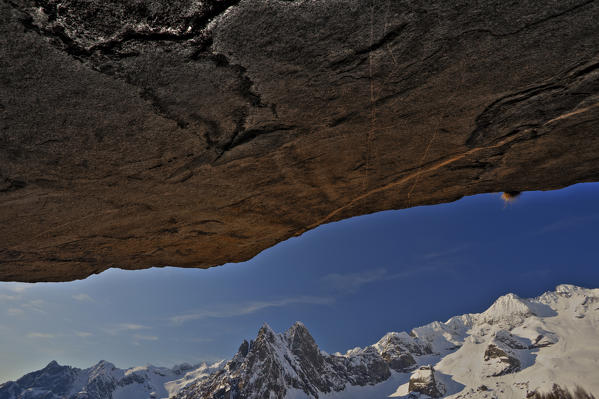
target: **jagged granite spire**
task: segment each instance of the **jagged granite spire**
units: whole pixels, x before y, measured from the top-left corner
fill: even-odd
[[[463,398],[480,398],[481,392],[494,391],[512,397],[526,397],[530,392],[548,390],[543,384],[548,381],[567,387],[578,385],[592,392],[599,391],[599,384],[591,372],[598,357],[597,334],[599,291],[571,286],[559,286],[556,290],[531,299],[524,299],[510,294],[500,297],[486,312],[452,317],[447,322],[433,322],[407,332],[390,332],[373,345],[331,355],[320,350],[306,327],[299,321],[282,334],[275,333],[266,323],[259,331],[255,341],[242,341],[237,353],[226,365],[165,368],[142,367],[122,371],[104,360],[85,371],[61,365],[53,361],[41,370],[28,374],[15,382],[0,383],[0,399],[29,398],[30,389],[35,387],[36,397],[82,399],[80,393],[85,392],[85,399],[148,397],[155,393],[156,397],[180,399],[279,399],[294,397],[345,399],[352,392],[360,397],[383,398],[394,392],[401,396],[420,393],[435,396],[460,394]],[[513,384],[518,380],[527,380],[526,384]],[[461,381],[471,381],[466,387]],[[569,359],[566,368],[563,358]]]
[[[297,322],[283,334],[277,334],[267,325],[262,326],[255,340],[250,345],[244,340],[238,352],[222,371],[181,391],[176,399],[205,399],[219,398],[234,399],[239,398],[250,399],[267,397],[284,398],[286,394],[292,390],[303,391],[307,396],[316,397],[325,393],[342,391],[348,385],[374,385],[389,378],[390,372],[389,362],[396,359],[391,356],[386,361],[374,346],[353,351],[347,355],[330,355],[321,351],[307,328],[302,322]]]

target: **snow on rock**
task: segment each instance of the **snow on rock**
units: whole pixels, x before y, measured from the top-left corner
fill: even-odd
[[[151,366],[139,367],[123,370],[106,361],[101,361],[87,369],[80,369],[67,366],[60,366],[56,361],[52,361],[43,369],[26,375],[15,382],[10,382],[0,385],[0,399],[149,399],[159,399],[168,398],[175,394],[186,385],[206,377],[222,367],[222,362],[209,366],[204,364],[197,366],[177,366],[171,369]]]
[[[515,295],[510,293],[499,298],[484,312],[478,317],[478,320],[492,325],[497,324],[507,328],[511,328],[519,324],[526,318],[535,314],[533,307],[530,302]]]
[[[494,377],[515,372],[520,370],[520,362],[510,349],[501,348],[494,344],[489,344],[484,353],[484,376]]]
[[[293,399],[316,398],[339,399],[400,397],[405,398],[419,397],[476,398],[523,398],[532,392],[550,392],[554,384],[571,389],[578,386],[592,393],[599,393],[599,379],[596,371],[599,367],[599,289],[587,289],[570,285],[560,285],[553,291],[532,299],[523,299],[511,293],[500,297],[484,312],[453,317],[446,322],[433,322],[408,332],[389,332],[373,345],[330,355],[319,349],[306,327],[299,322],[283,333],[276,333],[266,323],[260,330],[255,340],[242,342],[237,353],[231,360],[210,366],[205,364],[197,366],[183,365],[169,369],[150,366],[122,370],[105,361],[85,370],[59,365],[55,362],[16,381],[0,384],[0,399],[221,399],[288,398]]]
[[[416,363],[414,356],[411,352],[422,354],[422,348],[416,343],[415,343],[413,338],[404,333],[388,333],[373,346],[381,356],[389,365],[390,368],[396,371],[401,372],[409,371],[415,367]]]
[[[209,378],[186,387],[176,397],[180,399],[203,398],[282,398],[288,395],[292,397],[317,397],[343,391],[349,386],[371,386],[387,380],[391,375],[389,365],[374,346],[353,349],[344,355],[337,354],[329,355],[319,349],[306,327],[300,323],[296,323],[289,330],[282,334],[277,334],[266,325],[261,328],[255,341],[244,341],[236,355],[224,367],[223,372],[214,374]],[[389,360],[394,360],[392,355]]]
[[[443,384],[439,383],[435,377],[435,371],[433,367],[429,365],[418,368],[411,376],[409,382],[408,391],[411,392],[423,394],[433,398],[440,398],[445,392],[445,388]]]
[[[436,321],[421,327],[416,328],[411,331],[411,335],[419,342],[423,349],[421,354],[441,354],[450,352],[460,347],[468,336],[467,332],[472,326],[475,320],[474,315],[467,314],[450,318],[446,323]]]

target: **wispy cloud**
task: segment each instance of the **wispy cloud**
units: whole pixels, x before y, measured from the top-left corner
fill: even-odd
[[[83,293],[79,293],[79,294],[72,295],[72,298],[78,301],[85,302],[95,302],[95,300],[91,297],[88,295]]]
[[[130,332],[134,331],[145,330],[150,329],[150,327],[144,325],[132,323],[120,323],[104,328],[104,331],[111,335],[116,335],[120,333]]]
[[[36,332],[32,332],[27,335],[28,338],[37,339],[51,339],[55,337],[55,335],[53,334],[44,333]]]
[[[6,283],[6,288],[11,291],[15,293],[20,293],[24,292],[27,288],[31,286],[31,284],[23,283]]]
[[[19,296],[15,295],[5,294],[0,294],[0,301],[14,301],[19,299]]]
[[[354,293],[364,285],[385,279],[388,274],[385,268],[380,268],[378,269],[368,270],[363,272],[349,273],[343,274],[337,273],[327,274],[321,278],[321,282],[329,287],[339,291]]]
[[[75,331],[75,335],[77,335],[79,337],[84,338],[88,337],[93,336],[93,334],[89,332],[81,331]]]
[[[423,255],[423,259],[430,260],[440,258],[444,258],[449,257],[456,254],[464,251],[469,248],[470,248],[471,244],[470,243],[466,243],[461,245],[451,248],[444,250],[432,252],[427,253]]]
[[[119,329],[124,330],[130,331],[147,329],[149,328],[148,326],[140,325],[141,324],[127,323],[122,323],[117,325]]]
[[[358,291],[362,286],[381,281],[385,281],[408,278],[418,274],[438,271],[443,266],[439,265],[430,265],[426,266],[419,266],[394,273],[389,272],[383,268],[368,270],[361,272],[341,274],[339,273],[327,274],[319,280],[328,287],[333,289],[340,293],[350,294]]]
[[[538,234],[548,233],[568,229],[576,226],[586,224],[595,220],[599,218],[599,214],[590,214],[592,215],[576,216],[570,217],[559,220],[547,225],[539,230]]]
[[[21,300],[23,291],[29,286],[21,283],[0,283],[0,301],[12,301]]]
[[[13,308],[8,308],[6,312],[7,312],[8,315],[12,316],[16,316],[21,315],[24,313],[23,309],[19,308],[11,307]]]
[[[333,303],[334,299],[330,297],[303,296],[293,297],[277,299],[266,301],[252,301],[235,304],[223,305],[215,307],[200,309],[188,313],[176,315],[170,318],[171,322],[177,324],[181,324],[189,321],[210,318],[227,318],[251,314],[264,309],[269,308],[283,307],[294,304],[310,304],[321,305]]]
[[[37,300],[30,300],[22,304],[21,307],[26,310],[34,311],[40,313],[46,313],[46,311],[42,308],[44,307],[46,303],[45,301],[40,299],[35,299]]]
[[[148,335],[134,334],[133,337],[135,340],[152,341],[157,341],[159,338],[156,336]]]
[[[24,314],[27,312],[33,311],[39,313],[47,313],[43,309],[45,302],[42,300],[31,300],[24,302],[19,302],[19,299],[15,299],[17,300],[11,301],[12,306],[6,309],[6,313],[11,316],[19,316]]]

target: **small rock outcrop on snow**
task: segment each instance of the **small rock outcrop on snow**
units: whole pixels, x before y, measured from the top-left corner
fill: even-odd
[[[599,290],[563,285],[534,299],[523,299],[511,294],[500,297],[486,312],[453,317],[446,322],[434,322],[408,332],[390,332],[373,345],[330,355],[320,350],[306,327],[299,321],[284,333],[275,333],[266,323],[260,330],[255,340],[243,341],[234,357],[225,364],[193,366],[186,364],[170,369],[151,366],[122,370],[105,361],[85,370],[51,363],[41,370],[28,374],[16,381],[0,384],[0,399],[249,399],[316,398],[343,399],[399,397],[506,398],[523,398],[536,392],[551,392],[554,384],[573,390],[578,386],[590,392],[599,392],[599,381],[596,377],[596,362],[599,357]]]
[[[494,377],[519,371],[520,367],[520,361],[511,353],[500,348],[494,344],[489,344],[484,354],[485,365],[493,371],[487,373],[486,375]]]
[[[528,350],[533,346],[528,344],[526,340],[515,336],[505,330],[498,330],[494,335],[484,352],[483,374],[486,376],[495,377],[519,371],[522,366],[517,353],[521,350]]]
[[[418,393],[426,395],[433,398],[440,398],[445,392],[445,387],[436,381],[434,368],[429,365],[427,366],[423,366],[418,369],[411,375],[409,383],[409,393]]]
[[[414,355],[421,355],[425,353],[430,353],[430,348],[426,347],[423,347],[414,341],[414,339],[405,333],[388,333],[378,342],[374,346],[381,355],[384,360],[388,363],[390,368],[398,372],[405,372],[414,368],[416,364],[414,357]]]

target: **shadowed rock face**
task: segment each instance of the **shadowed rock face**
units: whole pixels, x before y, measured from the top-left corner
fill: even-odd
[[[311,398],[318,398],[325,394],[340,392],[350,386],[358,387],[372,386],[391,378],[390,364],[395,358],[384,359],[374,347],[356,348],[345,355],[338,354],[329,355],[321,351],[305,326],[298,321],[285,334],[276,334],[267,324],[261,328],[255,341],[244,341],[235,356],[220,370],[183,388],[173,397],[177,399],[232,399],[283,398],[293,394],[292,389]]]
[[[1,0],[0,8],[0,280],[61,281],[82,278],[110,267],[133,269],[161,266],[205,267],[249,259],[264,249],[321,224],[376,211],[452,201],[476,193],[560,188],[578,182],[599,180],[599,32],[596,27],[599,3],[589,0],[498,2],[377,1],[355,0],[299,1],[245,0],[179,1]]]
[[[438,398],[443,396],[444,392],[444,387],[437,383],[435,376],[435,369],[431,366],[421,366],[416,372],[411,375],[408,389],[410,393],[414,392],[426,395],[432,398]]]
[[[502,367],[498,367],[495,373],[491,374],[491,376],[499,376],[515,372],[520,370],[520,361],[515,357],[509,354],[505,351],[499,348],[493,344],[489,344],[484,353],[484,359],[486,362],[490,361],[494,359],[498,359],[498,362],[502,364]]]

